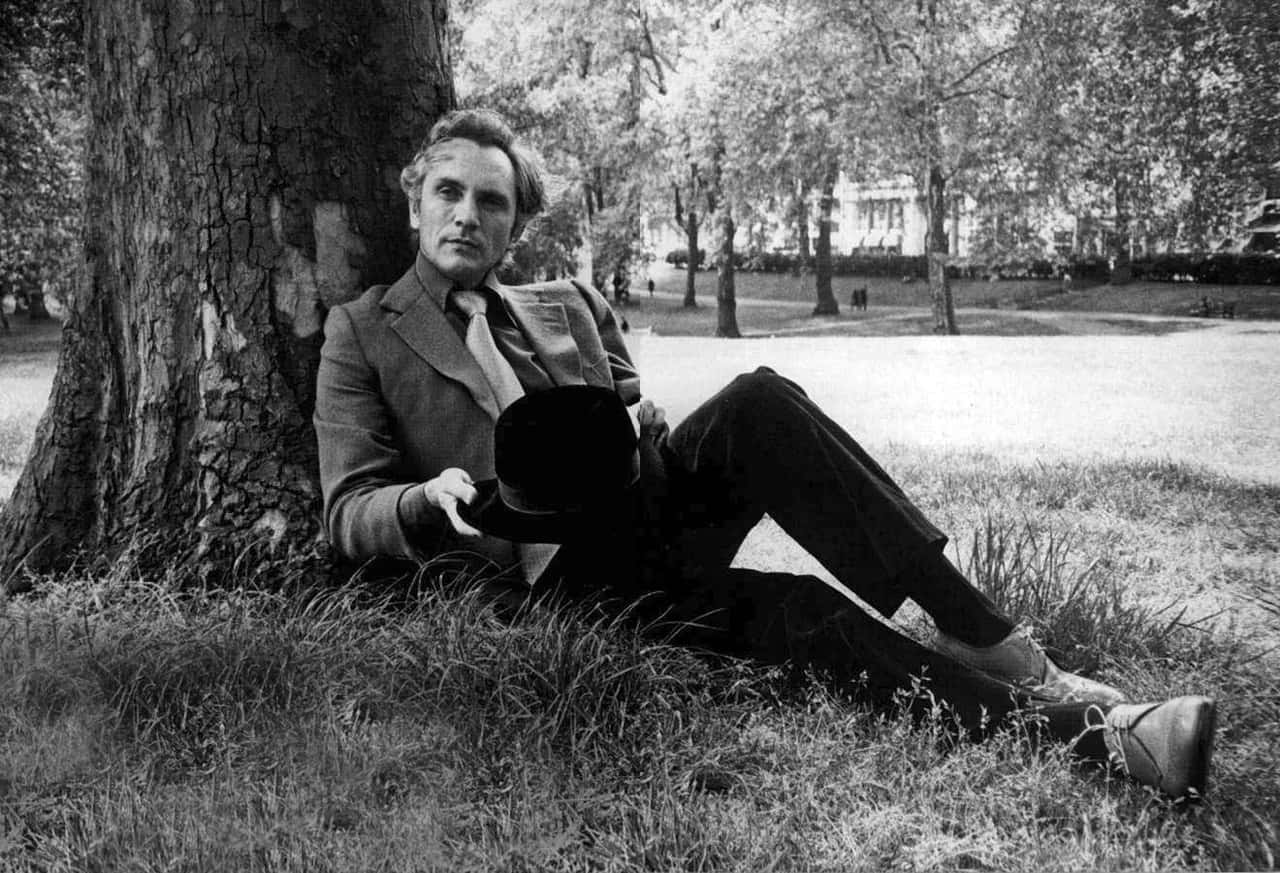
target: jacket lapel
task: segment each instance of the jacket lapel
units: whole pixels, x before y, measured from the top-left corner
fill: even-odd
[[[398,314],[390,323],[391,329],[420,357],[442,374],[463,384],[480,407],[494,419],[498,417],[498,408],[490,387],[481,369],[441,310],[430,298],[411,270],[384,294],[381,306]]]
[[[495,288],[506,304],[509,312],[530,343],[537,357],[556,385],[584,385],[580,353],[563,304],[556,302],[542,302],[503,286]]]

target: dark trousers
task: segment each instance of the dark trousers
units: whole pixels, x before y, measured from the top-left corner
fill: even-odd
[[[977,735],[1001,723],[1015,709],[1033,709],[1044,715],[1049,735],[1068,741],[1083,731],[1085,704],[1057,704],[967,667],[910,639],[815,577],[729,567],[748,532],[767,514],[863,601],[888,618],[908,598],[975,609],[985,602],[960,575],[920,572],[939,560],[945,539],[865,450],[817,407],[797,385],[763,368],[738,377],[676,427],[661,450],[663,475],[645,482],[645,501],[629,517],[615,518],[586,540],[564,546],[553,570],[565,578],[564,590],[575,598],[600,593],[605,582],[622,602],[641,601],[644,618],[657,619],[676,641],[766,663],[811,668],[841,685],[856,686],[882,701],[921,678],[936,698],[948,702],[961,724]],[[922,590],[922,586],[956,586],[954,591]]]

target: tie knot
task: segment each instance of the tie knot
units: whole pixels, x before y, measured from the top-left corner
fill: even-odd
[[[483,292],[476,290],[465,290],[460,289],[452,291],[452,299],[460,311],[469,318],[486,313],[488,306],[488,298]]]

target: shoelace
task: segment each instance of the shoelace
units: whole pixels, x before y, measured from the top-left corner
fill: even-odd
[[[1156,757],[1142,740],[1133,734],[1134,724],[1142,719],[1151,709],[1138,713],[1134,719],[1123,722],[1112,723],[1100,706],[1092,704],[1085,710],[1084,719],[1086,727],[1080,736],[1099,730],[1111,732],[1115,737],[1114,743],[1106,743],[1112,760],[1124,769],[1126,774],[1131,772],[1125,748],[1126,741],[1134,743],[1142,750],[1156,772],[1157,782],[1162,782],[1164,778],[1163,771]],[[1091,723],[1091,716],[1096,716],[1098,723]]]

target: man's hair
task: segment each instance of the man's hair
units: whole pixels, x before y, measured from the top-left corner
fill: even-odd
[[[514,171],[516,226],[521,229],[545,209],[545,184],[541,164],[536,153],[522,144],[503,118],[495,111],[479,109],[449,111],[434,124],[412,162],[402,169],[399,182],[414,209],[421,196],[421,187],[440,145],[448,140],[467,139],[480,145],[500,148],[511,162]]]

